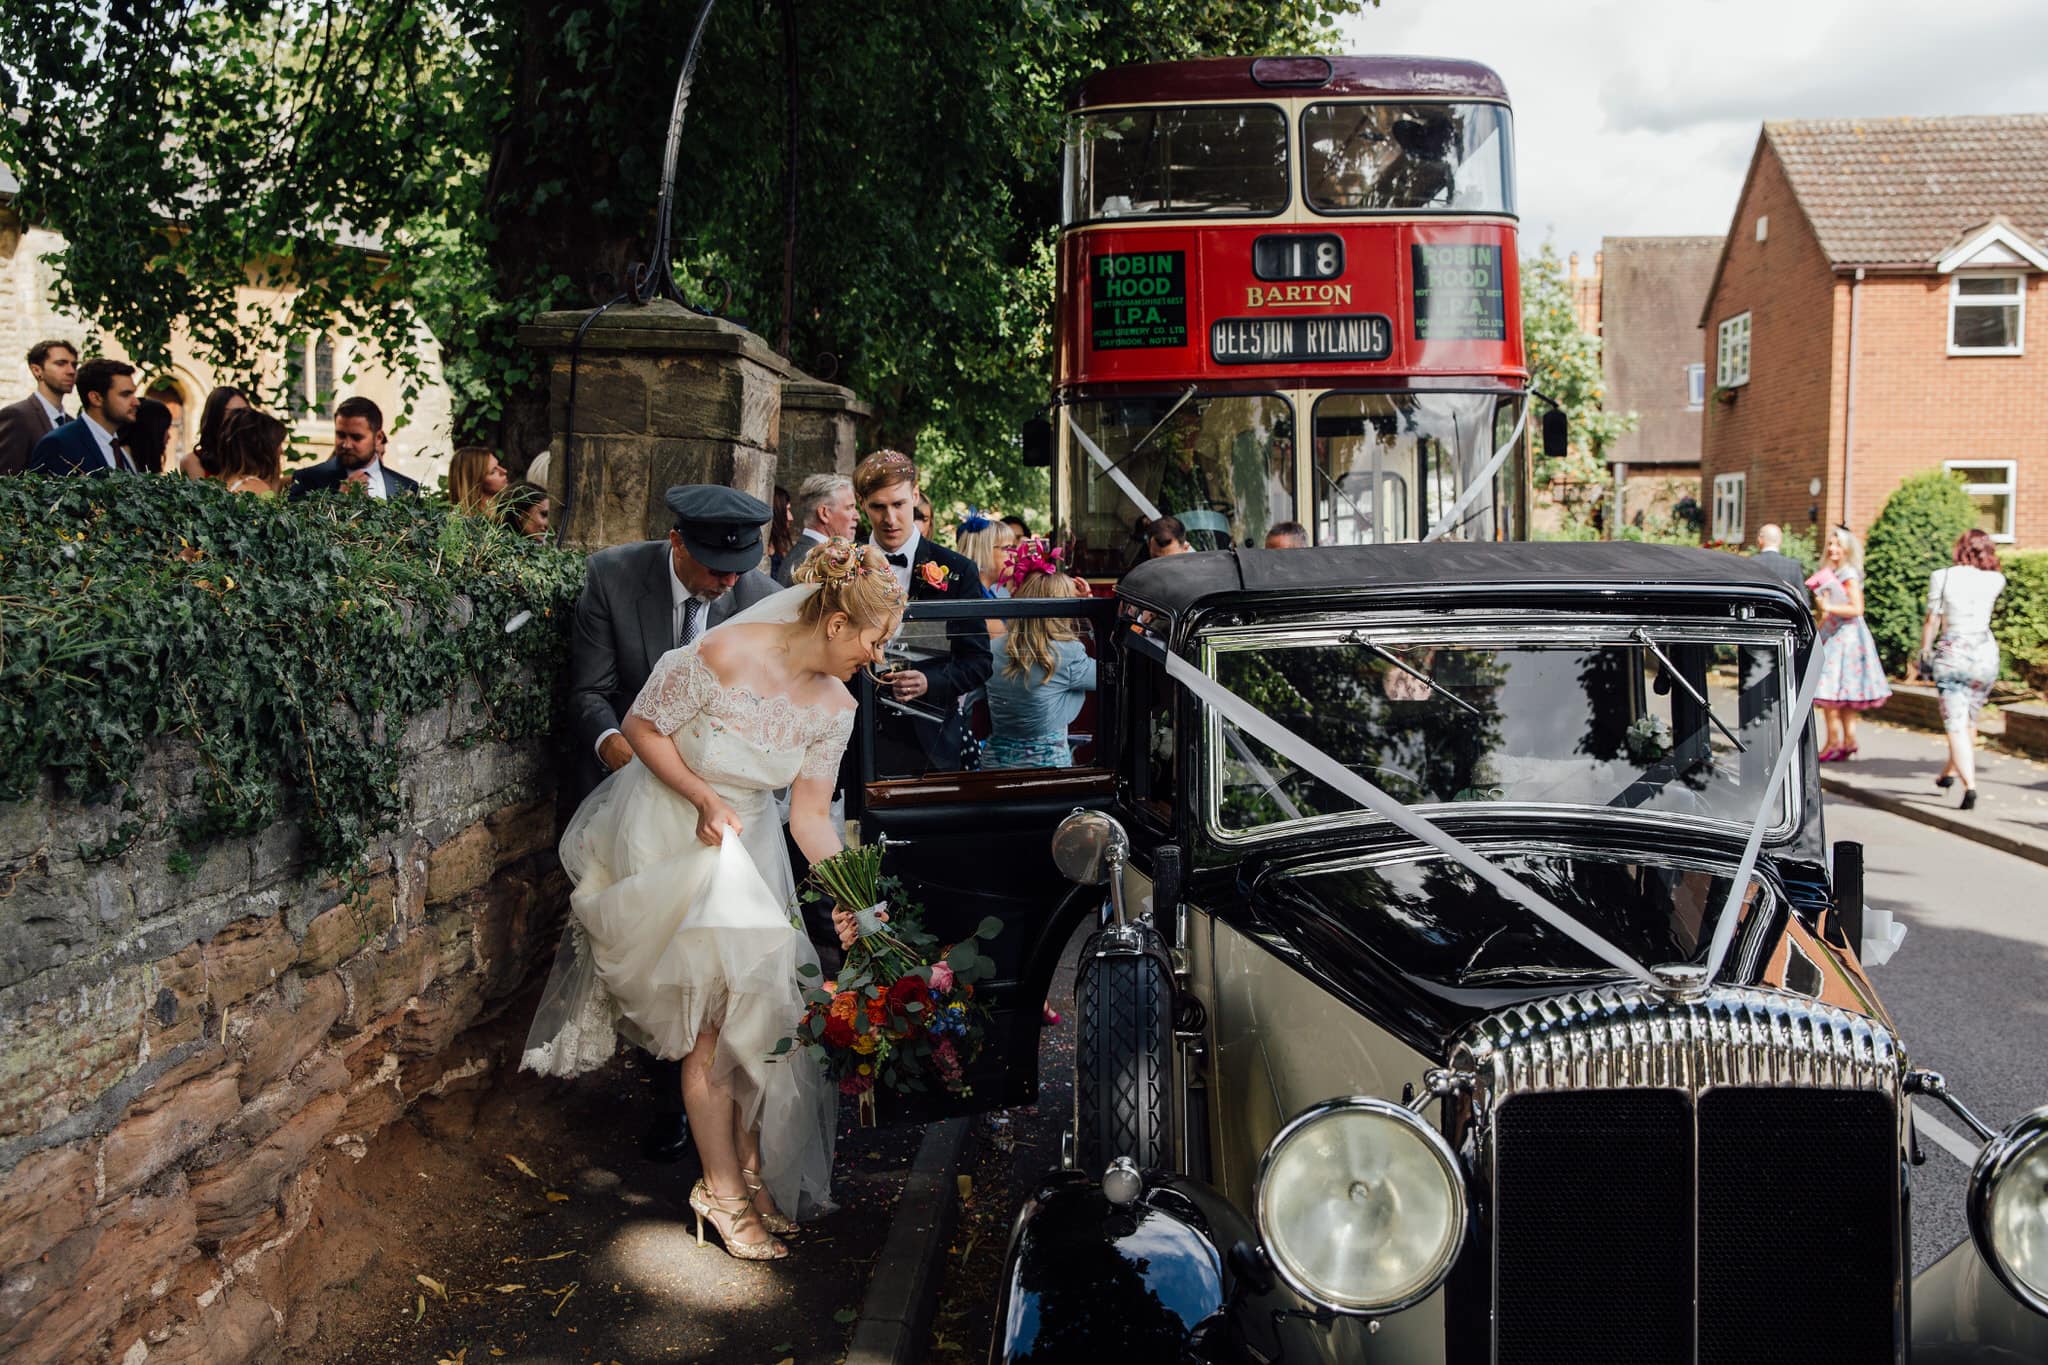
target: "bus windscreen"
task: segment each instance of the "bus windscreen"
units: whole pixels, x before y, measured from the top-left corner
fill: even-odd
[[[1311,105],[1301,116],[1307,202],[1316,211],[1337,213],[1429,211],[1514,214],[1510,112],[1500,105],[1397,102],[1330,102]]]
[[[1216,104],[1195,106],[1117,109],[1077,116],[1070,130],[1065,181],[1065,214],[1068,224],[1097,220],[1196,215],[1268,216],[1281,212],[1289,201],[1287,116],[1277,106],[1260,104]]]

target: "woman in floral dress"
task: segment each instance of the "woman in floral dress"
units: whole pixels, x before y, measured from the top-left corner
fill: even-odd
[[[1830,533],[1820,570],[1806,582],[1816,595],[1822,663],[1815,703],[1825,719],[1826,741],[1819,758],[1824,762],[1851,758],[1857,753],[1856,716],[1859,711],[1882,706],[1891,694],[1873,637],[1866,622],[1862,572],[1863,551],[1859,539],[1845,527],[1837,526]]]

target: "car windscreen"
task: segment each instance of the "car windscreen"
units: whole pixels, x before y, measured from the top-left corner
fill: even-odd
[[[1240,630],[1210,636],[1206,667],[1221,684],[1405,805],[1452,810],[1472,806],[1568,810],[1745,827],[1755,819],[1791,712],[1790,634],[1767,625],[1606,620],[1535,624],[1526,619],[1474,620],[1452,629],[1420,623],[1320,627],[1283,632]],[[1210,819],[1225,839],[1321,820],[1372,820],[1354,802],[1217,716],[1209,718]]]

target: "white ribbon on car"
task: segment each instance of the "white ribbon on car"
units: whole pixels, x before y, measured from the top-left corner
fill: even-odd
[[[1463,524],[1464,515],[1482,492],[1491,488],[1494,477],[1514,450],[1526,425],[1527,418],[1535,400],[1533,393],[1525,395],[1521,411],[1512,433],[1475,478],[1469,482],[1450,510],[1423,539],[1424,543],[1432,542]]]
[[[1467,845],[1258,710],[1233,691],[1169,650],[1160,650],[1167,673],[1228,722],[1367,809],[1458,863],[1544,923],[1608,964],[1653,987],[1663,984],[1646,966]]]
[[[1803,676],[1787,736],[1788,742],[1781,745],[1765,788],[1759,813],[1751,828],[1712,939],[1702,984],[1710,986],[1719,974],[1732,941],[1738,911],[1758,859],[1763,835],[1775,812],[1776,799],[1783,786],[1793,755],[1798,751],[1809,726],[1823,665],[1823,652],[1817,639]]]
[[[1159,510],[1089,436],[1083,428],[1069,417],[1067,427],[1104,474],[1114,482],[1149,521],[1157,521],[1162,515]]]

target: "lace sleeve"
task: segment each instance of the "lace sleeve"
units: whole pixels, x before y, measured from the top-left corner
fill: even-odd
[[[693,643],[667,652],[661,657],[630,709],[630,713],[648,720],[664,735],[671,735],[706,706],[717,689],[717,678],[701,659],[697,645]]]
[[[797,778],[832,778],[838,773],[840,762],[851,735],[856,712],[851,708],[834,714],[807,746]]]

